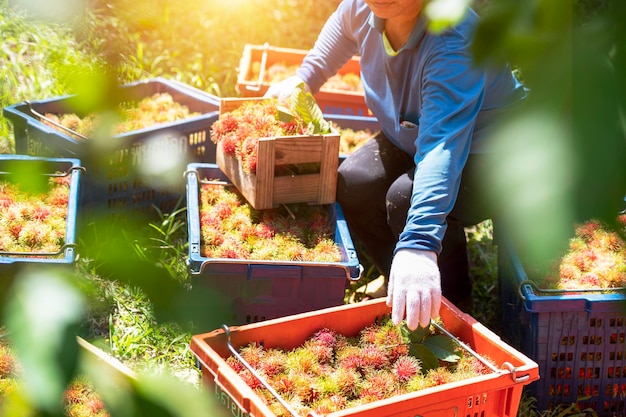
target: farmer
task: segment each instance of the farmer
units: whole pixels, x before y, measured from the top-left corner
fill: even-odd
[[[482,170],[488,156],[484,154],[486,133],[493,121],[525,96],[525,91],[507,65],[480,69],[473,61],[469,46],[479,17],[470,9],[461,22],[440,34],[427,31],[428,20],[423,12],[424,0],[344,0],[326,22],[313,48],[307,55],[294,76],[271,86],[265,97],[286,98],[302,81],[313,94],[354,55],[360,55],[361,75],[367,105],[380,124],[381,132],[357,150],[339,166],[337,196],[352,234],[362,243],[385,279],[387,290],[387,304],[392,307],[392,319],[396,324],[405,319],[409,328],[424,327],[439,314],[442,294],[454,304],[467,311],[472,305],[465,228],[495,216],[484,204]]]

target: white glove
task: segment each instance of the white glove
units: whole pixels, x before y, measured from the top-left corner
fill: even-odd
[[[393,258],[388,286],[387,305],[392,307],[392,321],[398,325],[404,318],[406,313],[407,326],[412,330],[416,329],[418,325],[422,327],[428,326],[430,320],[438,317],[441,303],[441,281],[439,268],[437,262],[437,255],[431,251],[408,249],[399,249]]]
[[[295,75],[273,84],[272,84],[264,95],[264,97],[269,98],[277,98],[279,102],[282,102],[289,98],[298,85],[305,82],[299,77]],[[305,91],[310,92],[310,88],[305,84]]]

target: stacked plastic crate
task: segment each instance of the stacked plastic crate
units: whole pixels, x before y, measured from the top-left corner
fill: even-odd
[[[210,138],[210,126],[218,117],[219,102],[215,97],[185,84],[163,78],[152,78],[120,86],[118,90],[120,109],[136,107],[140,101],[159,95],[169,94],[173,102],[188,109],[190,116],[181,119],[152,124],[116,134],[106,134],[104,139],[87,137],[49,117],[73,114],[82,119],[88,116],[75,109],[76,96],[66,96],[43,100],[20,103],[4,108],[3,115],[13,123],[14,129],[16,153],[47,157],[71,157],[81,160],[86,169],[84,193],[81,200],[87,213],[108,218],[128,218],[153,212],[153,205],[168,213],[184,196],[184,183],[179,174],[189,162],[215,161],[215,147]],[[169,174],[172,181],[166,181],[143,168],[150,166],[165,167],[174,161],[181,161],[182,169]]]
[[[594,410],[600,416],[620,416],[626,414],[626,295],[624,288],[586,289],[581,288],[569,290],[547,289],[521,260],[518,249],[510,235],[501,230],[498,237],[498,264],[499,284],[502,300],[503,338],[537,362],[542,379],[530,385],[530,393],[536,398],[538,409],[547,410],[579,402],[581,408]]]

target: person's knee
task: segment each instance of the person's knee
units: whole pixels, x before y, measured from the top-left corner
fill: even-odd
[[[410,207],[410,203],[412,186],[412,179],[406,175],[403,175],[396,180],[389,189],[386,194],[386,201],[387,223],[395,235],[399,236],[405,226],[407,218],[407,214]]]

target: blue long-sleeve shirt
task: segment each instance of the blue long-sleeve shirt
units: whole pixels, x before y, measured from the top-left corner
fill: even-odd
[[[361,55],[361,76],[367,105],[379,122],[382,131],[390,141],[413,157],[416,165],[411,203],[405,228],[395,249],[406,248],[432,250],[439,253],[446,226],[445,218],[453,208],[458,192],[462,171],[470,152],[482,152],[488,126],[505,108],[524,97],[524,88],[515,78],[507,66],[496,68],[480,68],[475,65],[469,49],[478,16],[470,9],[461,23],[439,34],[428,32],[426,16],[421,14],[406,44],[395,54],[389,54],[385,48],[383,31],[384,21],[374,16],[363,0],[344,0],[327,21],[313,48],[306,56],[296,74],[315,92],[354,55]]]

